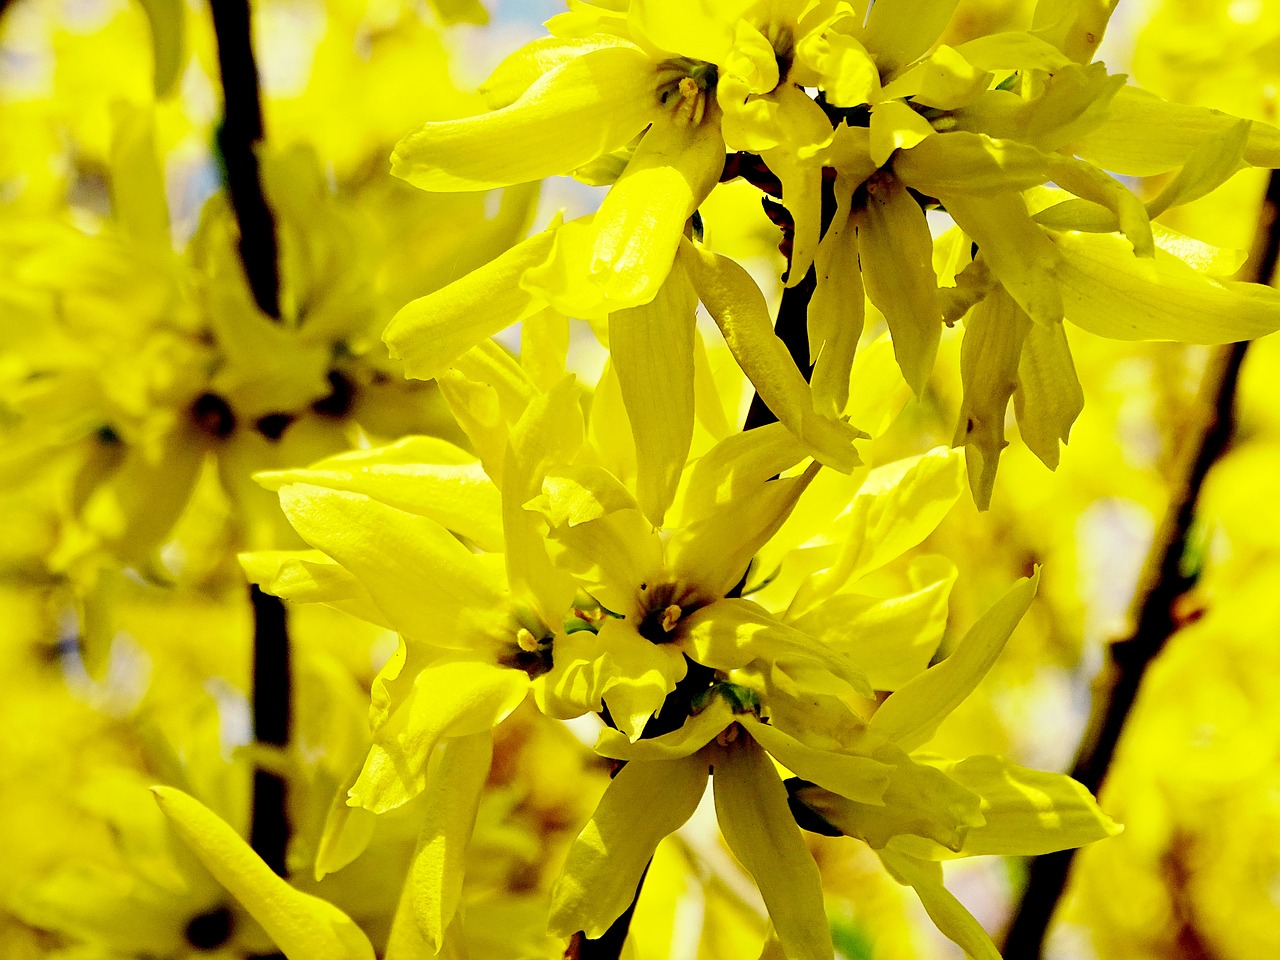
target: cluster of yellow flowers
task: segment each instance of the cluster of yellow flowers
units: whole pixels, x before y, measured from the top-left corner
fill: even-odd
[[[215,193],[180,243],[158,141],[193,128],[190,104],[212,75],[209,32],[189,11],[155,0],[147,7],[157,86],[181,103],[113,103],[96,159],[50,152],[54,180],[4,136],[0,185],[21,199],[0,213],[0,307],[15,320],[0,361],[1,505],[28,533],[3,555],[7,605],[29,625],[5,670],[39,690],[1,722],[32,724],[46,702],[57,716],[13,763],[16,785],[95,701],[80,799],[43,816],[93,840],[82,856],[24,854],[15,880],[0,885],[0,946],[19,956],[248,956],[277,948],[294,960],[617,956],[642,889],[728,872],[702,862],[685,872],[667,857],[709,794],[723,842],[755,884],[765,915],[727,923],[735,950],[794,960],[852,957],[806,833],[859,840],[970,958],[1000,957],[983,925],[943,886],[943,861],[978,855],[1032,856],[1100,841],[1120,829],[1078,782],[990,754],[948,757],[927,748],[988,674],[1035,597],[1041,574],[1033,562],[955,637],[949,603],[962,566],[935,532],[965,493],[983,510],[993,499],[1011,400],[1024,447],[1052,469],[1084,403],[1063,321],[1108,339],[1227,343],[1280,329],[1280,292],[1231,279],[1245,260],[1155,220],[1206,196],[1246,166],[1280,166],[1280,128],[1156,98],[1092,61],[1111,12],[1102,0],[1042,0],[990,31],[956,0],[577,0],[495,68],[476,100],[451,90],[438,26],[397,5],[330,4],[310,53],[315,89],[292,100],[266,89],[262,183],[279,232],[280,319],[261,313],[244,279],[231,203]],[[283,750],[246,742],[248,616],[243,578],[287,603],[295,660],[292,740]],[[783,240],[779,318],[744,258],[730,193],[758,187]],[[290,784],[288,877],[277,876],[245,838],[252,766]],[[560,174],[606,189],[597,211],[529,235],[539,181]],[[405,65],[432,77],[442,103],[391,155],[391,180],[375,161],[404,120]],[[899,428],[912,394],[956,426],[948,449]],[[602,368],[583,371],[573,321],[586,321],[607,352]],[[50,629],[73,634],[50,654],[80,684],[77,696],[37,656]],[[949,406],[930,387],[958,341],[959,394]],[[16,94],[0,103],[32,130],[58,114]],[[282,4],[262,3],[255,20],[298,32]],[[35,43],[17,5],[0,44]],[[1165,178],[1145,203],[1115,176]],[[433,18],[481,21],[476,5],[443,3]],[[373,81],[354,91],[343,82],[362,49]],[[316,104],[342,104],[340,123],[312,124]],[[518,353],[490,338],[519,323]],[[76,779],[65,772],[40,781],[51,795]],[[25,829],[7,808],[0,843]],[[732,913],[709,893],[707,918]],[[136,806],[146,783],[160,808]]]

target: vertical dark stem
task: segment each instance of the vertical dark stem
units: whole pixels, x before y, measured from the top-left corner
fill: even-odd
[[[1185,562],[1199,495],[1207,473],[1226,448],[1233,429],[1236,385],[1248,342],[1223,345],[1212,353],[1197,400],[1195,421],[1188,430],[1179,481],[1149,553],[1134,603],[1131,634],[1111,646],[1108,664],[1094,683],[1093,712],[1070,775],[1096,794],[1103,783],[1146,670],[1178,627],[1177,602],[1196,582],[1199,571]],[[1005,941],[1005,955],[1013,960],[1032,960],[1041,956],[1049,923],[1064,890],[1075,853],[1074,849],[1037,857],[1031,863],[1023,895]],[[1254,281],[1268,283],[1274,278],[1280,247],[1280,174],[1273,171],[1259,220],[1251,262]]]
[[[255,146],[263,139],[263,123],[257,71],[252,48],[248,0],[210,0],[224,97],[224,117],[217,134],[218,146],[225,167],[228,190],[240,233],[239,247],[249,286],[260,309],[273,319],[280,319],[277,241],[274,220],[262,189]]]
[[[283,748],[289,743],[291,722],[291,668],[286,612],[281,599],[262,592],[255,584],[249,589],[254,618],[253,686],[252,693],[254,736],[258,743]],[[259,768],[254,773],[252,815],[250,841],[252,847],[277,874],[286,876],[286,854],[289,836],[286,802],[286,781],[278,773]]]
[[[784,289],[775,324],[775,333],[785,344],[794,362],[807,382],[811,377],[813,368],[809,361],[809,345],[807,329],[808,307],[816,287],[816,273],[811,267],[803,280],[794,286]],[[778,418],[768,407],[757,392],[753,397],[743,429],[748,430],[776,422]]]
[[[218,132],[218,145],[225,167],[228,190],[239,230],[239,250],[249,286],[260,309],[275,320],[280,318],[278,256],[275,224],[263,191],[255,147],[263,139],[263,123],[257,72],[252,47],[250,15],[247,0],[210,0],[224,96],[224,118]],[[253,586],[249,589],[254,621],[253,681],[252,696],[255,740],[261,744],[283,749],[290,741],[291,711],[291,667],[286,615],[282,602]],[[277,874],[285,876],[289,828],[285,780],[279,773],[259,767],[254,774],[250,845]]]

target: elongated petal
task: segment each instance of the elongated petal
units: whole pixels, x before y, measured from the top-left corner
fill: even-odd
[[[932,46],[953,16],[959,0],[878,0],[873,5],[864,30],[863,43],[875,57],[882,75],[916,59]]]
[[[695,461],[688,472],[679,507],[681,525],[710,516],[725,506],[754,495],[770,479],[793,467],[806,457],[805,447],[782,423],[774,423],[744,432],[731,433]]]
[[[892,160],[893,173],[906,185],[931,197],[955,193],[980,194],[1003,190],[1020,190],[1044,183],[1049,179],[1048,158],[1041,151],[1016,141],[995,139],[982,134],[954,131],[926,138],[912,148],[899,150]]]
[[[985,822],[970,829],[959,852],[937,851],[934,857],[994,855],[1033,856],[1085,845],[1120,833],[1122,828],[1098,808],[1096,801],[1084,786],[1062,774],[1031,770],[994,756],[974,756],[959,762],[945,762],[936,764],[948,777],[980,796]]]
[[[1263,336],[1280,328],[1280,292],[1262,285],[1215,281],[1158,248],[1154,259],[1136,258],[1122,237],[1116,235],[1071,232],[1053,235],[1064,264],[1059,273],[1068,320],[1096,334],[1118,340],[1166,339],[1190,343],[1223,343]]]
[[[1071,60],[1055,46],[1028,32],[1012,31],[979,37],[956,46],[955,50],[976,67],[990,71],[1009,69],[1034,69],[1053,72],[1067,65]]]
[[[967,314],[961,353],[961,376],[964,392],[953,446],[964,446],[972,494],[979,509],[988,509],[995,481],[1000,454],[1006,444],[1004,428],[1008,403],[1017,386],[1017,375],[1023,340],[1032,322],[1002,287],[997,289]]]
[[[516,50],[502,61],[478,89],[491,110],[496,110],[514,103],[537,81],[545,75],[584,54],[608,46],[631,46],[625,39],[602,33],[584,37],[545,36],[535,39]]]
[[[865,319],[865,300],[856,229],[847,212],[853,187],[840,183],[838,175],[836,192],[842,204],[819,246],[815,261],[817,284],[809,305],[808,328],[811,361],[814,365],[811,382],[815,406],[820,414],[837,417],[844,412],[849,399],[850,373]]]
[[[973,199],[963,194],[947,194],[942,200],[961,228],[980,247],[981,255],[1001,283],[1029,316],[1037,322],[1048,325],[1060,321],[1063,316],[1063,297],[1058,287],[1056,272],[1060,259],[1058,251],[1043,229],[1031,219],[1021,196],[1015,193],[1000,193]]]
[[[654,715],[687,672],[687,663],[681,651],[671,644],[655,644],[640,635],[633,624],[611,618],[603,624],[597,636],[597,654],[603,679],[603,698],[618,728],[632,740],[638,739],[650,717]]]
[[[609,315],[609,343],[636,445],[637,468],[636,489],[639,504],[654,526],[661,526],[675,493],[691,444],[694,422],[694,381],[693,344],[697,298],[683,265],[677,263],[653,302]]]
[[[438,953],[444,940],[445,931],[455,914],[461,897],[466,854],[481,796],[489,771],[493,750],[492,733],[487,731],[448,740],[442,745],[429,770],[425,798],[426,813],[414,855],[405,881],[416,922],[430,944]]]
[[[1075,143],[1075,152],[1085,160],[1117,173],[1135,176],[1150,176],[1169,171],[1186,163],[1194,150],[1211,141],[1232,136],[1238,118],[1207,108],[1173,103],[1135,87],[1127,86],[1120,89],[1112,101],[1105,122]],[[1271,167],[1280,165],[1280,128],[1254,121],[1249,130],[1243,154],[1244,161],[1254,166]]]
[[[932,370],[941,336],[942,318],[937,292],[937,279],[932,266],[933,243],[923,212],[902,183],[892,178],[874,178],[868,183],[866,208],[859,220],[858,244],[867,296],[885,316],[892,338],[896,357],[906,380],[916,394],[920,395]]]
[[[707,760],[694,756],[679,760],[629,762],[610,783],[592,817],[571,848],[563,871],[553,891],[549,930],[553,936],[568,936],[581,929],[590,938],[599,938],[630,905],[643,872],[660,840],[681,827],[691,817],[705,790],[708,772]]]
[[[871,161],[877,166],[884,166],[896,150],[912,148],[936,133],[927,120],[900,100],[888,100],[875,105],[871,114],[869,148]]]
[[[792,608],[796,615],[807,611],[816,597],[830,595],[845,585],[884,565],[924,539],[951,509],[962,491],[962,463],[958,453],[940,447],[926,454],[888,464],[871,472],[853,500],[848,511],[849,531],[836,564],[815,583],[798,594]]]
[[[1151,226],[1145,207],[1131,191],[1118,181],[1092,165],[1070,158],[1056,157],[1051,164],[1052,178],[1057,184],[1075,194],[1109,209],[1115,215],[1117,224],[1132,245],[1136,255],[1146,257],[1153,256],[1154,244]]]
[[[478,342],[543,309],[547,303],[520,286],[519,279],[526,270],[545,260],[554,240],[554,231],[546,231],[523,241],[494,260],[441,289],[411,302],[396,313],[383,335],[392,357],[403,361],[406,376],[423,380],[437,378],[459,357]]]
[[[579,400],[579,390],[572,375],[568,375],[548,393],[534,399],[511,430],[502,476],[502,514],[506,542],[505,561],[508,581],[512,589],[536,601],[543,616],[554,623],[571,603],[575,588],[570,579],[555,567],[547,549],[545,520],[538,514],[526,509],[526,504],[541,491],[547,472],[555,465],[571,460],[582,443],[585,430]]]
[[[913,887],[930,917],[941,932],[963,949],[971,960],[1001,960],[1000,954],[983,928],[967,909],[943,886],[941,864],[922,861],[887,849],[878,852],[882,861],[893,877],[899,882]]]
[[[700,298],[720,328],[735,358],[771,410],[810,450],[812,456],[835,469],[848,472],[859,462],[852,441],[860,435],[850,424],[823,417],[815,411],[812,392],[780,339],[775,335],[763,296],[746,271],[729,259],[684,243],[681,248]]]
[[[662,543],[652,526],[638,509],[616,510],[600,519],[554,528],[549,535],[566,549],[555,558],[558,564],[571,572],[588,591],[610,610],[628,615],[637,612],[645,584],[658,581],[662,574]]]
[[[782,623],[755,602],[738,598],[728,598],[695,611],[681,625],[679,637],[696,661],[726,672],[743,667],[753,661],[785,663],[789,661],[814,661],[846,682],[859,696],[872,697],[873,691],[861,669],[842,653],[831,650],[815,638]]]
[[[790,813],[787,793],[765,751],[746,735],[715,754],[714,789],[717,818],[728,847],[756,881],[772,922],[790,960],[833,960],[834,952],[824,908],[819,872]]]
[[[349,793],[348,803],[379,814],[403,805],[425,790],[428,762],[438,742],[448,737],[464,737],[489,731],[508,716],[523,700],[529,688],[529,677],[521,671],[470,661],[458,661],[427,668],[416,676],[411,694],[378,732],[360,775]]]
[[[386,616],[354,575],[320,551],[258,551],[238,555],[247,580],[258,585],[267,593],[298,603],[321,602],[389,629],[393,629]]]
[[[272,471],[256,474],[254,479],[268,489],[279,490],[284,484],[299,483],[362,494],[389,506],[431,519],[475,542],[481,548],[493,551],[502,550],[502,529],[496,515],[500,512],[500,496],[478,461],[445,441],[429,437],[410,437],[386,447],[343,454],[326,459],[306,469]]]
[[[669,567],[686,582],[697,584],[708,599],[724,597],[745,573],[752,558],[780,528],[819,469],[815,462],[801,476],[771,480],[754,496],[726,504],[714,513],[680,529],[668,544],[667,555]]]
[[[745,714],[738,720],[751,736],[790,771],[843,797],[857,800],[866,805],[883,804],[894,766],[869,757],[848,755],[814,748],[774,727],[760,722]]]
[[[610,728],[602,728],[594,748],[599,755],[613,759],[646,761],[678,759],[688,757],[700,750],[730,725],[734,720],[735,715],[729,704],[721,697],[715,697],[705,708],[688,719],[675,731],[656,737],[632,741],[620,731]]]
[[[600,155],[623,145],[655,118],[659,108],[656,71],[646,55],[636,47],[614,46],[586,52],[543,75],[509,106],[478,117],[430,123],[401,140],[392,156],[392,173],[425,190],[444,191],[487,189],[566,173]]]
[[[990,73],[976,67],[952,47],[942,43],[924,59],[908,69],[883,89],[880,95],[886,99],[911,97],[915,104],[951,111],[967,105],[987,89],[992,78]]]
[[[374,951],[366,936],[347,915],[326,901],[297,890],[272,871],[231,827],[189,795],[170,787],[152,787],[158,803],[177,831],[218,881],[227,888],[263,928],[289,960],[374,960]]]
[[[466,648],[505,623],[506,601],[501,581],[452,535],[432,520],[396,510],[361,495],[302,484],[288,484],[280,490],[281,507],[300,534],[350,571],[370,594],[390,623],[407,636],[431,645]]]
[[[1049,469],[1056,469],[1059,461],[1059,442],[1066,443],[1072,426],[1083,408],[1084,398],[1067,341],[1065,327],[1061,324],[1050,327],[1034,324],[1027,330],[1018,367],[1018,388],[1014,394],[1014,403],[1020,434],[1028,447]]]
[[[697,121],[686,115],[691,108],[677,108],[664,113],[645,134],[629,163],[591,220],[562,230],[544,263],[525,273],[522,285],[566,314],[583,318],[593,318],[650,302],[668,277],[687,221],[717,182],[724,166],[725,147],[714,117],[709,114]]]
[[[733,39],[733,26],[744,11],[751,7],[751,0],[695,0],[689,3],[682,0],[637,0],[629,6],[628,26],[659,50],[717,64],[727,54]]]
[[[1244,156],[1252,123],[1241,119],[1221,137],[1216,137],[1194,149],[1176,175],[1147,205],[1148,216],[1155,217],[1171,207],[1191,202],[1215,190],[1245,165]]]
[[[948,597],[957,574],[954,565],[940,557],[921,557],[912,566],[913,592],[884,599],[856,594],[836,594],[794,622],[796,627],[844,654],[865,671],[871,686],[877,690],[896,690],[927,668],[942,639],[948,616]]]
[[[960,851],[969,832],[984,823],[979,795],[935,768],[912,761],[903,751],[887,748],[877,752],[875,757],[885,761],[886,783],[881,800],[874,804],[859,802],[857,798],[831,794],[829,785],[813,781],[826,790],[801,787],[795,791],[796,798],[846,835],[863,840],[876,850],[883,849],[900,836],[922,838],[947,850]],[[814,778],[801,774],[807,781]]]
[[[969,695],[990,669],[1034,597],[1039,581],[1039,570],[1031,577],[1021,580],[974,624],[947,658],[916,677],[889,697],[874,714],[867,729],[894,742],[905,750],[910,750],[930,740],[941,721]]]

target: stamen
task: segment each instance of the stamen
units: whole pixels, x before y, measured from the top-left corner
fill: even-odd
[[[527,628],[521,627],[516,634],[516,641],[521,650],[531,653],[536,652],[539,647],[539,643],[536,637]]]
[[[683,614],[682,608],[675,604],[671,604],[664,609],[660,621],[660,626],[665,633],[670,633],[675,627]]]

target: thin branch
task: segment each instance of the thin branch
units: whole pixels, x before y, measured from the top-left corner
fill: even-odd
[[[1205,476],[1229,444],[1234,424],[1234,402],[1239,373],[1249,343],[1243,342],[1216,347],[1206,369],[1183,451],[1179,481],[1153,543],[1135,597],[1131,619],[1134,625],[1131,634],[1110,646],[1109,661],[1094,683],[1093,711],[1070,775],[1096,795],[1105,779],[1146,670],[1179,626],[1178,601],[1195,585],[1200,571],[1188,559],[1188,545],[1194,533],[1196,506]],[[1005,941],[1005,956],[1022,960],[1040,957],[1049,923],[1064,890],[1075,853],[1074,849],[1037,857],[1030,863],[1027,884]],[[1260,215],[1251,262],[1253,282],[1272,282],[1280,248],[1280,172],[1273,171]]]
[[[254,618],[253,681],[252,697],[254,736],[258,743],[282,749],[289,743],[291,730],[291,667],[286,612],[281,599],[262,592],[256,585],[251,585],[250,596]],[[250,845],[279,876],[287,876],[286,855],[290,832],[286,803],[287,783],[279,773],[259,767],[254,772]]]
[[[211,5],[224,97],[224,118],[218,132],[218,144],[226,172],[227,186],[239,230],[239,249],[247,280],[260,310],[275,319],[280,318],[278,252],[274,220],[263,193],[256,148],[264,134],[257,72],[253,54],[248,0],[213,0]],[[252,585],[250,595],[254,621],[253,681],[252,698],[255,741],[276,748],[287,747],[291,733],[291,661],[286,612],[281,601]],[[260,767],[254,771],[250,841],[253,848],[278,875],[287,876],[286,857],[290,831],[287,809],[287,783],[278,772]]]
[[[250,16],[247,0],[212,0],[211,5],[224,98],[224,117],[217,134],[218,147],[225,167],[227,186],[240,234],[239,249],[249,285],[259,309],[274,319],[280,319],[278,257],[275,223],[263,191],[255,147],[263,139],[263,123],[257,71],[252,49]]]

